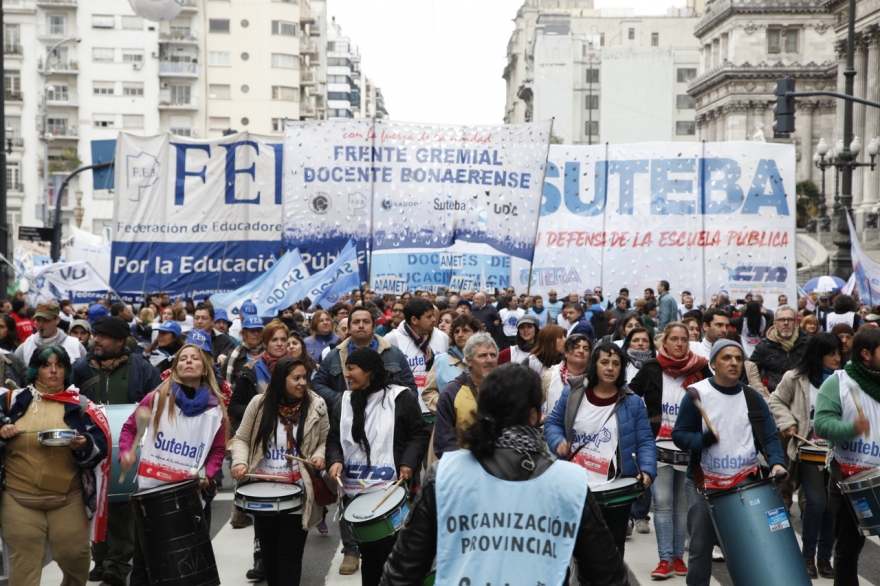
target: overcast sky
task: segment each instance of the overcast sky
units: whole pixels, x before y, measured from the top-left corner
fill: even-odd
[[[503,122],[505,103],[505,82],[501,77],[506,61],[506,49],[517,10],[524,2],[520,0],[327,0],[328,17],[335,16],[345,35],[360,48],[363,70],[382,90],[391,119],[402,121],[464,124],[494,124]],[[665,14],[667,6],[684,5],[684,0],[595,0],[595,7],[633,7],[636,14]]]

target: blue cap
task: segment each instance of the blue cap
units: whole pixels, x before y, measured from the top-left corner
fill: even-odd
[[[208,334],[200,330],[194,329],[190,331],[186,340],[186,344],[191,344],[197,346],[203,351],[209,354],[212,354],[211,338]]]
[[[180,323],[174,320],[166,321],[156,328],[157,331],[164,332],[169,332],[174,334],[179,337],[182,333],[182,331]]]
[[[230,324],[233,322],[229,318],[226,309],[214,309],[214,321],[223,320]]]
[[[242,325],[242,329],[264,329],[264,324],[262,318],[254,315],[249,315],[244,318]]]
[[[90,324],[94,324],[100,318],[109,316],[109,312],[107,310],[103,305],[99,304],[95,304],[90,306],[88,310],[88,320]]]
[[[240,309],[240,313],[245,316],[252,315],[257,316],[258,312],[257,306],[250,300],[246,300],[241,304]]]

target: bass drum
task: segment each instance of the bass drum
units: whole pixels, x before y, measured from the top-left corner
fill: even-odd
[[[807,572],[798,542],[784,507],[784,503],[775,480],[771,478],[712,493],[707,496],[711,516],[734,586],[810,586],[812,582]]]
[[[137,490],[136,473],[136,466],[126,474],[124,480],[119,482],[123,471],[118,461],[119,457],[119,438],[124,424],[138,406],[134,404],[125,404],[123,405],[101,405],[97,407],[103,411],[108,420],[110,428],[112,445],[111,467],[109,493],[109,502],[128,502],[131,495]]]

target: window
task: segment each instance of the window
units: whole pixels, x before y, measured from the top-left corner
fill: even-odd
[[[655,46],[653,47],[659,46],[659,33],[654,32],[651,36],[651,46]]]
[[[92,28],[114,29],[115,24],[113,15],[106,15],[92,14]]]
[[[598,128],[599,125],[598,121],[594,121],[590,122],[588,121],[585,125],[585,133],[589,136],[598,136],[599,133]]]
[[[586,69],[586,83],[599,83],[599,69]]]
[[[332,41],[328,43],[328,51],[337,52],[348,53],[350,44],[345,41]]]
[[[18,101],[22,100],[21,87],[21,79],[19,74],[16,72],[14,73],[6,73],[4,77],[4,85],[5,99],[13,101]]]
[[[353,118],[353,115],[351,111],[346,109],[328,109],[328,118]]]
[[[172,126],[170,130],[172,134],[179,136],[186,137],[195,137],[192,129],[188,127],[176,127]]]
[[[56,135],[66,135],[68,127],[68,118],[47,118],[47,129],[49,133]]]
[[[49,101],[67,102],[69,99],[69,89],[67,85],[62,85],[55,83],[48,85],[47,93],[47,97]]]
[[[93,114],[93,123],[94,127],[101,128],[111,128],[115,127],[115,114]]]
[[[272,99],[275,100],[295,102],[299,102],[299,89],[295,87],[279,86],[272,86]]]
[[[628,39],[630,40],[634,40],[635,38],[635,29],[633,28],[629,28],[628,31]]]
[[[767,32],[768,49],[768,53],[781,53],[781,30],[768,29]]]
[[[93,84],[93,95],[114,95],[115,91],[115,82],[110,82],[95,81]]]
[[[693,97],[687,94],[679,94],[676,99],[677,103],[677,109],[695,109],[695,102]]]
[[[67,19],[65,15],[60,15],[56,14],[47,16],[47,27],[50,36],[67,36]]]
[[[230,128],[230,117],[209,117],[209,130],[214,131],[222,131]]]
[[[209,94],[209,98],[216,99],[222,99],[226,100],[231,99],[231,89],[230,85],[210,84],[208,90]]]
[[[143,52],[139,50],[133,50],[123,49],[122,54],[122,61],[125,63],[143,63]]]
[[[336,83],[350,85],[351,83],[351,77],[344,75],[327,75],[327,84]]]
[[[103,62],[108,63],[113,62],[115,58],[114,49],[112,48],[104,48],[94,47],[92,50],[92,58],[94,62]]]
[[[142,82],[123,82],[123,95],[130,96],[144,96],[144,88]]]
[[[327,66],[335,66],[346,67],[351,68],[351,60],[347,58],[339,57],[328,57],[327,62]]]
[[[189,104],[191,96],[191,85],[171,85],[171,103],[181,105]]]
[[[6,166],[6,186],[8,191],[20,192],[22,191],[21,180],[21,170],[20,163],[8,163]]]
[[[603,32],[604,33],[600,33],[600,46],[604,47],[605,45],[605,33]]]
[[[197,133],[192,132],[192,121],[190,116],[170,116],[170,122],[171,132],[179,136],[194,137]]]
[[[676,121],[676,135],[680,136],[695,135],[695,121]]]
[[[211,51],[209,53],[209,58],[208,62],[209,66],[220,66],[227,67],[231,66],[230,52]]]
[[[271,21],[272,33],[274,35],[296,36],[296,23],[292,22],[275,20]]]
[[[144,21],[142,17],[138,16],[122,16],[122,28],[128,30],[142,30],[144,25]]]
[[[599,95],[586,95],[586,110],[594,110],[599,108]]]
[[[5,116],[6,127],[12,129],[12,136],[13,146],[23,146],[23,141],[21,129],[21,116]]]
[[[339,100],[350,101],[350,92],[328,92],[327,100]]]
[[[677,68],[677,82],[681,83],[685,83],[695,78],[697,74],[697,68]]]
[[[272,118],[272,132],[283,132],[284,128],[285,119],[281,118]]]
[[[123,115],[123,128],[144,128],[144,115]]]
[[[209,19],[209,32],[216,33],[230,33],[230,19]]]
[[[20,24],[4,24],[4,38],[5,52],[9,52],[13,49],[19,47],[21,42],[20,28]]]
[[[272,53],[272,67],[276,68],[299,69],[299,56],[290,54]]]
[[[789,29],[784,32],[785,42],[785,53],[794,53],[798,52],[798,30],[794,29]]]

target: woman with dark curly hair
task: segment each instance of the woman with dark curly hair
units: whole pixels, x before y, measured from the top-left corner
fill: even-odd
[[[17,333],[16,324],[15,320],[9,315],[4,313],[0,313],[0,349],[6,350],[13,353],[20,343]]]

